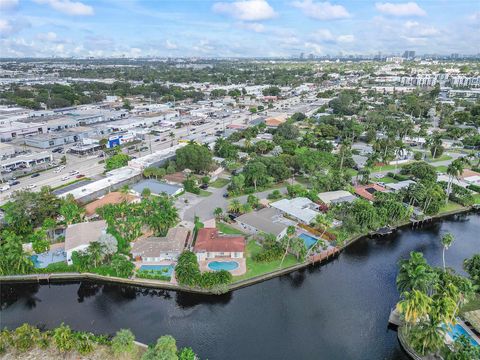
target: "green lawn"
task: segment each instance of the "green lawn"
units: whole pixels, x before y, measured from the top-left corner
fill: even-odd
[[[461,205],[456,203],[452,201],[449,201],[448,204],[445,205],[440,209],[439,214],[440,214],[453,211],[456,210],[461,209],[462,207]]]
[[[354,169],[348,168],[347,170],[346,168],[346,173],[352,177],[355,177],[358,173],[358,171]]]
[[[442,161],[450,160],[453,158],[450,156],[445,154],[437,158],[433,159],[432,159],[431,155],[427,155],[426,160],[431,162],[435,162]]]
[[[476,193],[478,194],[473,195],[473,196],[475,200],[475,204],[480,204],[480,194]]]
[[[262,247],[255,242],[254,240],[250,240],[247,245],[246,250],[246,260],[247,272],[243,275],[234,277],[234,281],[244,280],[250,278],[274,271],[288,267],[299,263],[293,255],[287,255],[281,267],[279,267],[281,260],[277,260],[272,262],[264,263],[260,263],[252,261],[252,256],[257,253],[261,251]]]
[[[225,234],[236,235],[244,235],[244,233],[237,229],[230,226],[226,224],[221,222],[217,222],[217,229],[221,232]]]
[[[399,165],[392,164],[391,166],[391,164],[380,166],[376,166],[373,168],[373,172],[385,171],[389,171],[397,169],[401,169],[402,167],[411,162],[405,162],[407,163],[397,164]]]
[[[202,197],[207,197],[211,195],[212,193],[202,189],[200,189],[200,193],[198,195]]]
[[[478,295],[474,298],[469,300],[465,305],[461,307],[460,312],[462,314],[466,312],[477,310],[480,310],[480,294],[476,294]]]
[[[399,181],[393,178],[386,176],[377,180],[380,182],[387,183],[398,183]]]
[[[217,178],[216,180],[211,183],[210,182],[210,186],[214,187],[215,188],[221,188],[227,185],[230,181],[228,179],[222,178]]]
[[[442,173],[446,173],[447,169],[447,166],[443,165],[435,167],[436,171]]]

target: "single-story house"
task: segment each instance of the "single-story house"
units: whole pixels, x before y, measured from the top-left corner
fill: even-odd
[[[72,263],[71,255],[75,251],[83,251],[87,249],[91,242],[98,241],[101,236],[106,233],[107,225],[106,220],[99,220],[101,221],[86,222],[74,224],[68,226],[65,232],[65,250],[66,254],[67,262],[70,266]]]
[[[397,183],[386,183],[385,186],[388,190],[396,191],[400,191],[401,189],[408,188],[411,184],[415,184],[415,181],[411,180],[404,180],[406,181],[401,181]]]
[[[277,238],[277,240],[286,235],[288,225],[286,222],[282,222],[282,217],[275,208],[263,208],[261,210],[244,214],[236,218],[235,220],[240,227],[248,233],[253,235],[261,233],[272,234]]]
[[[124,201],[130,203],[138,200],[138,197],[132,194],[124,194],[120,192],[111,192],[91,202],[85,206],[85,213],[87,217],[91,217],[91,216],[95,215],[97,209],[106,205],[111,204],[118,204]]]
[[[278,201],[271,203],[270,206],[278,210],[284,214],[298,221],[306,224],[310,224],[320,212],[318,210],[319,206],[307,198],[303,197],[298,197],[293,199],[282,199]]]
[[[165,237],[148,237],[139,239],[133,243],[131,253],[134,258],[138,261],[147,262],[158,262],[164,260],[176,261],[184,248],[189,235],[189,230],[181,227],[170,228]]]
[[[286,121],[275,118],[269,118],[265,120],[265,123],[268,128],[276,128],[285,122]]]
[[[209,259],[220,257],[229,257],[233,259],[238,258],[243,258],[245,250],[245,238],[242,236],[219,235],[217,228],[203,228],[198,230],[196,241],[194,247],[194,252],[197,256],[198,261],[203,261]]]
[[[163,182],[158,181],[151,179],[145,179],[135,184],[131,187],[132,191],[138,195],[142,194],[143,190],[148,188],[151,192],[152,195],[160,195],[164,193],[170,196],[175,196],[183,192],[184,190],[183,186],[170,184]]]
[[[356,194],[361,197],[367,200],[372,201],[373,201],[375,192],[387,192],[387,189],[377,184],[369,184],[365,185],[356,185],[354,189]]]
[[[357,198],[349,192],[344,190],[339,190],[337,191],[331,191],[319,193],[318,196],[321,202],[328,206],[346,202],[352,202]]]

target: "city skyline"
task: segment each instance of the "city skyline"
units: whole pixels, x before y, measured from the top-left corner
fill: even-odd
[[[0,0],[0,57],[7,57],[175,57],[289,57],[301,54],[318,56],[339,55],[401,54],[406,50],[412,50],[419,54],[444,54],[457,53],[469,55],[478,53],[480,16],[479,7],[475,1],[423,1],[411,2],[348,1],[326,2],[307,0],[281,1],[249,0],[241,1],[184,1],[178,2],[126,1],[116,2],[109,0],[93,1],[47,0]]]

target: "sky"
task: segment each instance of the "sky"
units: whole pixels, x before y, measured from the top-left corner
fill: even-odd
[[[305,0],[224,0],[220,1],[192,0],[0,0],[0,57],[148,57],[286,57],[312,54],[316,56],[362,54],[401,54],[406,50],[413,50],[420,54],[480,54],[480,0],[377,1],[361,0],[329,1]]]

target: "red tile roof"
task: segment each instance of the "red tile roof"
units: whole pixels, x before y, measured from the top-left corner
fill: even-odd
[[[198,232],[194,248],[195,253],[196,252],[244,252],[245,248],[245,238],[242,236],[229,236],[219,235],[217,228],[203,228],[198,230]]]
[[[388,190],[383,187],[377,184],[369,184],[367,185],[359,185],[354,188],[357,195],[371,201],[374,199],[374,193],[378,191],[381,192],[385,192]]]

